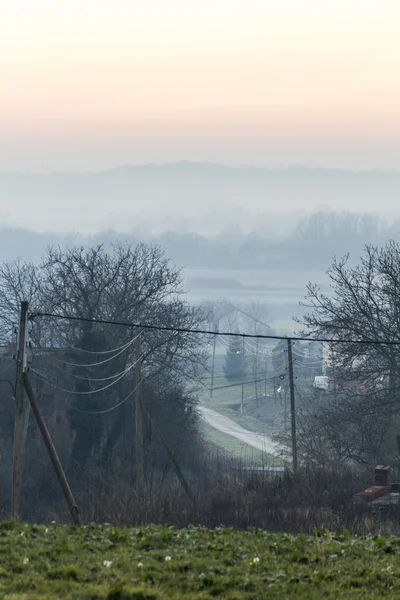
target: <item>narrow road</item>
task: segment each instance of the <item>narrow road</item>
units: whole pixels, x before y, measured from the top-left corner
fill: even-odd
[[[236,438],[246,444],[266,453],[276,456],[281,456],[281,450],[280,446],[267,436],[258,434],[258,433],[247,430],[231,419],[207,407],[201,405],[197,407],[206,422],[212,427],[226,434]]]

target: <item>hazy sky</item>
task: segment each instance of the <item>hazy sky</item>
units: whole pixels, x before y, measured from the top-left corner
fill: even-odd
[[[400,0],[141,0],[5,0],[1,3],[0,72],[0,170],[71,170],[98,169],[124,163],[181,160],[216,160],[234,164],[272,165],[293,163],[361,168],[400,168]]]

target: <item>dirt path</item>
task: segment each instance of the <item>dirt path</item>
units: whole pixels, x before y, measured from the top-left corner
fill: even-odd
[[[276,456],[281,456],[282,452],[278,444],[271,439],[270,437],[247,430],[230,418],[223,415],[207,407],[200,405],[198,408],[205,421],[212,427],[226,434],[236,438],[246,444],[266,453]]]

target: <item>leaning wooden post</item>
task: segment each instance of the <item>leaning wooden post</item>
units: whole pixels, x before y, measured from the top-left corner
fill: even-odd
[[[65,474],[48,430],[37,403],[34,392],[28,377],[24,373],[23,378],[24,386],[33,412],[36,419],[51,460],[61,487],[67,502],[71,515],[73,521],[75,525],[82,525],[82,521],[75,501],[67,480]]]

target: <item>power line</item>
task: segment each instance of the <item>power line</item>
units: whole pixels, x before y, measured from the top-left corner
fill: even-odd
[[[131,340],[123,346],[121,350],[112,356],[96,363],[81,364],[77,363],[73,363],[61,360],[55,357],[52,359],[57,362],[71,367],[84,368],[96,367],[107,363],[113,360],[124,352],[134,343],[137,338],[137,336]]]
[[[265,382],[267,378],[264,378],[262,379],[250,381],[246,381],[235,384],[231,384],[217,387],[214,387],[214,390],[230,388],[237,387],[244,385],[248,385],[258,383]]]
[[[210,391],[210,388],[205,381],[204,381],[186,373],[177,367],[173,365],[167,365],[163,362],[163,366],[167,366],[171,370],[172,370],[186,378],[205,388],[204,391]],[[270,377],[268,373],[267,376],[261,379],[255,380],[244,381],[243,384],[246,385],[263,382],[274,379],[274,377]],[[243,382],[236,384],[230,384],[214,387],[213,390],[217,390],[241,386]],[[224,374],[214,377],[217,378],[225,378]]]
[[[121,346],[114,349],[103,351],[93,351],[80,348],[76,347],[77,346],[72,346],[68,348],[61,348],[57,350],[64,353],[66,350],[79,352],[92,355],[102,355],[111,354],[115,352],[117,352],[126,348],[134,341],[136,340],[136,336],[134,339]]]
[[[208,330],[184,328],[160,325],[151,325],[139,323],[114,321],[99,319],[91,319],[83,317],[70,316],[53,313],[36,312],[30,315],[30,319],[32,320],[38,317],[43,317],[54,318],[73,321],[89,322],[93,323],[151,330],[156,330],[180,333],[188,333],[214,336],[217,332]],[[243,338],[258,339],[291,340],[295,342],[297,341],[347,344],[382,345],[396,346],[400,345],[400,341],[368,340],[340,339],[285,336],[257,334],[251,334],[232,332],[219,332],[220,335]]]
[[[133,369],[140,360],[144,357],[142,356],[133,363],[126,369],[122,373],[120,376],[109,384],[95,390],[85,391],[78,391],[65,389],[57,386],[53,384],[49,381],[48,382],[53,388],[68,394],[79,395],[91,395],[97,393],[102,392],[110,388],[121,380],[129,371]],[[37,371],[32,369],[33,372],[43,379],[48,379],[41,374]]]
[[[121,401],[112,407],[99,411],[87,411],[72,407],[69,409],[78,412],[82,414],[87,414],[96,415],[103,414],[111,412],[116,409],[129,400],[136,391],[140,385],[141,385],[143,380],[138,384],[137,384],[133,390]]]
[[[67,371],[60,367],[55,364],[52,364],[52,367],[74,379],[77,379],[88,382],[99,382],[110,381],[122,375],[126,372],[126,369],[116,374],[107,377],[97,378],[80,376],[76,374],[69,371]]]
[[[260,324],[270,330],[272,330],[272,327],[266,323],[262,321],[236,306],[229,302],[228,304],[235,310],[240,313],[241,313],[257,323]]]
[[[70,410],[84,414],[89,414],[94,415],[103,414],[111,412],[129,400],[136,391],[140,384],[138,384],[124,399],[115,405],[107,409],[99,411],[88,411],[79,409],[75,407],[70,407]],[[34,373],[43,378],[47,379],[39,373],[37,371],[33,370]],[[56,388],[57,390],[61,389],[52,385],[50,381],[48,381],[49,385]],[[74,394],[77,392],[70,392]]]

